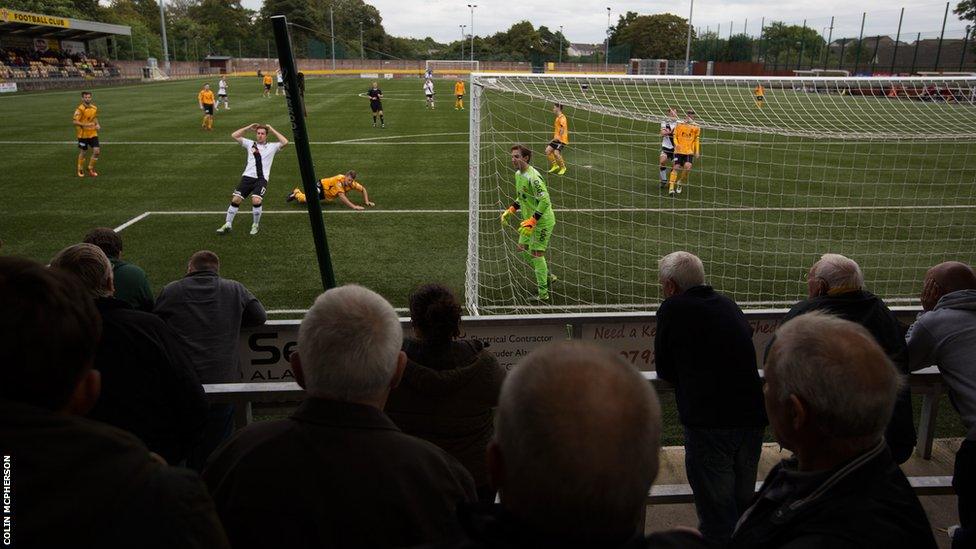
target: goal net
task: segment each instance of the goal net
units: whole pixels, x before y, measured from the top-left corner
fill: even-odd
[[[479,71],[479,61],[455,60],[426,60],[425,70],[432,70],[435,77],[456,76],[462,74],[466,75],[475,72]]]
[[[806,296],[806,271],[825,252],[845,254],[861,264],[868,289],[895,305],[917,305],[923,274],[932,264],[952,259],[976,264],[976,78],[789,78],[493,74],[471,75],[469,214],[466,301],[470,314],[653,310],[661,301],[657,261],[669,252],[686,249],[703,259],[707,283],[751,309],[785,307]],[[518,142],[533,150],[532,164],[546,180],[557,220],[546,254],[549,270],[559,278],[552,284],[550,304],[533,303],[537,287],[533,269],[516,249],[518,232],[499,223],[499,214],[516,199],[509,148]],[[660,179],[661,126],[673,106],[683,119],[691,108],[701,129],[701,151],[679,193],[672,197]],[[568,168],[564,175],[546,173],[550,165],[543,150],[553,135],[553,102],[563,103],[569,126],[569,142],[562,153]],[[759,83],[766,90],[761,106],[753,95]]]

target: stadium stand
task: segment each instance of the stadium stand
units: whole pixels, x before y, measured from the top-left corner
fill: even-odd
[[[7,79],[83,78],[112,78],[121,76],[119,69],[108,62],[94,57],[88,57],[85,53],[73,54],[58,51],[34,52],[17,48],[5,48],[0,51],[0,78]]]

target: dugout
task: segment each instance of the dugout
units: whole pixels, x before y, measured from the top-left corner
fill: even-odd
[[[19,89],[43,89],[61,87],[74,87],[83,82],[87,87],[102,80],[110,81],[117,80],[120,75],[118,70],[98,59],[97,52],[109,52],[118,47],[117,40],[119,36],[131,36],[131,27],[85,20],[13,10],[0,5],[0,49],[6,54],[0,58],[0,77],[18,84]]]

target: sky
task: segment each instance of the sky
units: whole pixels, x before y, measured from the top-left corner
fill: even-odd
[[[906,6],[901,36],[914,40],[916,33],[937,38],[941,29],[946,3],[927,0],[894,2],[883,0],[818,0],[815,4],[806,0],[779,0],[773,4],[767,0],[695,0],[692,23],[700,31],[720,29],[722,36],[727,36],[731,24],[735,33],[758,35],[762,18],[801,25],[806,18],[808,26],[828,34],[831,15],[835,16],[833,36],[859,36],[862,12],[867,12],[864,35],[888,34],[894,37],[897,31],[901,5]],[[480,36],[505,30],[518,21],[529,20],[536,27],[544,25],[555,31],[561,26],[569,42],[598,43],[604,41],[607,25],[607,7],[611,7],[611,20],[616,25],[617,18],[628,11],[649,14],[669,12],[688,17],[689,0],[674,3],[656,0],[632,1],[554,0],[474,0],[478,6],[474,11],[474,32]],[[460,25],[469,25],[465,32],[470,32],[471,12],[467,6],[469,0],[365,0],[379,10],[385,29],[390,35],[415,38],[431,37],[440,42],[456,41],[461,35]],[[966,25],[951,12],[959,0],[953,0],[946,25],[946,37],[963,37]],[[245,7],[260,9],[261,0],[243,0]]]

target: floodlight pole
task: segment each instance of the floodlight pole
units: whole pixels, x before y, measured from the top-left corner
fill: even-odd
[[[336,283],[318,193],[305,118],[304,100],[299,90],[297,69],[292,49],[285,16],[278,15],[271,18],[282,77],[286,87],[286,100],[303,188],[310,200],[306,201],[322,286],[326,290],[336,287]]]
[[[364,50],[363,29],[363,23],[361,22],[359,23],[360,27],[361,56],[361,60],[364,60]]]
[[[330,5],[330,24],[331,46],[332,68],[333,72],[336,70],[335,51],[335,42],[333,14],[333,10]],[[289,45],[290,48],[290,42]],[[280,59],[280,53],[279,56]]]
[[[606,34],[605,59],[605,70],[609,71],[608,70],[609,62],[609,52],[611,28],[611,8],[607,7],[608,18],[608,22]]]
[[[460,42],[460,60],[463,61],[464,57],[463,52],[465,37],[464,29],[468,26],[462,24],[459,25],[461,37]]]
[[[560,30],[560,41],[558,57],[558,61],[560,64],[562,59],[563,39],[563,27],[561,24],[559,28]]]
[[[466,4],[470,9],[471,13],[471,17],[470,28],[472,29],[471,36],[470,55],[470,59],[473,63],[474,59],[474,36],[475,38],[474,29],[474,9],[478,7],[476,4]]]
[[[168,54],[168,46],[166,30],[164,8],[164,0],[159,0],[161,23],[161,32],[162,44],[164,61],[164,65],[167,75],[170,71],[170,62]]]
[[[686,45],[685,64],[684,71],[686,75],[690,73],[690,54],[692,35],[692,24],[693,8],[694,0],[691,0],[690,3],[688,23],[688,32],[687,34]]]

